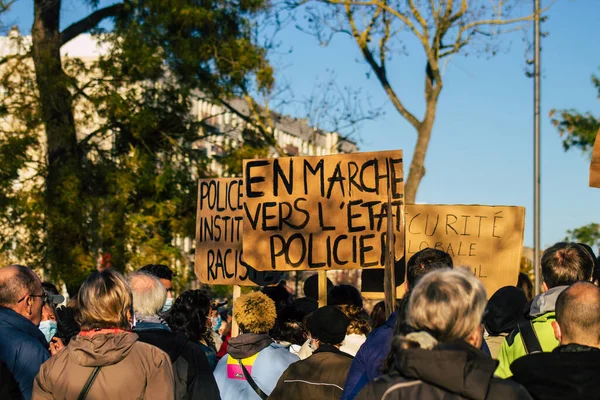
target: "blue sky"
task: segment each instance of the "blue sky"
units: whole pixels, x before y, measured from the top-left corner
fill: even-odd
[[[522,205],[527,211],[525,244],[531,246],[533,241],[533,81],[525,76],[525,48],[520,34],[505,37],[504,51],[494,57],[455,57],[448,66],[426,163],[427,173],[421,184],[417,202],[457,204]],[[542,27],[550,35],[542,41],[542,245],[547,246],[565,237],[566,231],[591,222],[600,222],[600,189],[588,188],[589,158],[578,151],[563,152],[558,132],[551,126],[548,114],[552,108],[574,108],[600,115],[600,103],[590,81],[591,73],[600,72],[600,52],[598,48],[600,0],[559,0],[548,13],[548,20]],[[404,150],[407,171],[416,137],[414,130],[389,105],[386,95],[375,80],[366,78],[367,66],[356,60],[361,57],[350,38],[338,37],[326,48],[320,47],[316,40],[290,25],[280,33],[281,50],[274,60],[275,65],[281,67],[278,77],[290,83],[295,96],[299,98],[310,95],[316,81],[328,77],[331,70],[335,74],[338,85],[361,88],[374,104],[383,104],[386,112],[380,119],[362,123],[357,139],[362,151],[374,151],[400,148]],[[423,106],[422,79],[423,61],[420,53],[409,46],[409,55],[396,58],[388,67],[390,78],[408,107],[419,116]],[[29,31],[32,19],[32,0],[18,0],[5,22],[17,23],[24,33]],[[89,9],[77,0],[64,0],[63,5],[63,27],[84,15]]]

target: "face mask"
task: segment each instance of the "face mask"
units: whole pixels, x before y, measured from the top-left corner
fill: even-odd
[[[50,343],[52,338],[56,335],[57,331],[57,322],[53,320],[47,320],[45,321],[41,321],[39,328],[44,335],[48,343]]]
[[[166,298],[165,304],[164,305],[161,311],[163,313],[164,313],[170,310],[173,304],[173,298]]]
[[[222,319],[220,315],[216,316],[218,317],[211,317],[212,324],[212,328],[214,332],[218,332],[218,331],[222,324]]]

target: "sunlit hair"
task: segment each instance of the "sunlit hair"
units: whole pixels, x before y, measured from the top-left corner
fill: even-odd
[[[136,316],[145,317],[157,315],[164,305],[167,295],[167,291],[165,287],[158,278],[148,273],[138,271],[128,276],[128,281],[133,294],[133,305]]]
[[[77,296],[77,302],[79,307],[76,319],[82,330],[87,330],[107,328],[111,328],[130,329],[133,299],[131,290],[124,277],[119,273],[109,269],[99,272],[94,272],[88,277],[81,287]]]
[[[342,305],[337,307],[349,318],[350,322],[347,329],[347,335],[354,334],[367,336],[370,332],[369,316],[366,311],[362,308],[354,305]]]
[[[476,329],[480,326],[487,302],[485,289],[482,283],[467,270],[462,268],[452,270],[448,269],[435,270],[425,275],[417,284],[413,290],[409,302],[409,307],[407,319],[409,324],[415,329],[429,332],[440,342],[447,342],[455,340],[464,340]]]

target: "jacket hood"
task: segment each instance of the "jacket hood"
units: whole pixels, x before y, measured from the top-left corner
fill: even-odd
[[[524,292],[520,289],[516,287],[506,286],[495,292],[489,300],[487,305],[486,312],[483,321],[485,327],[488,333],[493,336],[497,336],[503,333],[510,333],[524,317],[523,312],[524,308],[527,303],[527,299]]]
[[[420,380],[471,400],[485,400],[498,361],[489,358],[486,354],[465,342],[453,342],[439,345],[432,350],[414,349],[397,351],[395,367],[401,375],[407,378]]]
[[[535,297],[532,302],[529,312],[530,317],[534,318],[546,313],[555,311],[556,302],[558,297],[568,286],[557,286]]]
[[[127,333],[119,333],[97,334],[93,336],[86,336],[78,335],[71,340],[67,349],[71,354],[73,359],[77,364],[88,367],[106,366],[116,364],[123,360],[131,351],[133,346],[138,339],[138,335],[134,333],[125,332]]]
[[[228,352],[234,359],[244,359],[253,356],[273,343],[273,339],[266,334],[245,333],[229,340],[228,345]]]

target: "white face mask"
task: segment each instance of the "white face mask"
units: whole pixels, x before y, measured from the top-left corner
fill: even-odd
[[[165,304],[164,304],[162,309],[161,310],[162,313],[164,313],[170,310],[172,306],[174,301],[173,298],[168,298],[170,297],[166,298]]]
[[[53,337],[56,335],[57,331],[57,322],[53,320],[44,320],[46,321],[41,321],[39,327],[40,331],[44,334],[45,337],[47,342],[50,343]]]

